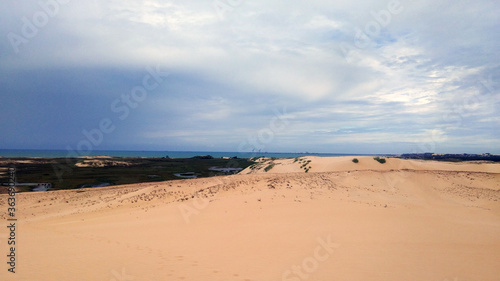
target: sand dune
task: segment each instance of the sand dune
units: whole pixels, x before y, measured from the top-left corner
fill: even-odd
[[[260,163],[253,168],[249,167],[239,174],[258,173],[262,173],[270,165],[274,166],[266,172],[275,173],[282,173],[305,172],[305,168],[311,167],[308,172],[352,171],[357,170],[430,170],[453,171],[464,171],[489,172],[498,173],[500,165],[495,163],[479,162],[459,162],[455,163],[451,162],[429,161],[423,160],[407,160],[396,158],[384,158],[387,162],[382,164],[374,160],[373,157],[364,156],[360,157],[326,157],[309,156],[296,159],[279,159],[273,160],[269,158],[258,159]],[[354,158],[359,159],[358,164],[352,161]]]
[[[354,164],[349,157],[331,158],[307,157],[308,174],[293,160],[275,160],[274,166],[265,173],[268,162],[258,168],[244,170],[242,175],[77,190],[18,194],[17,274],[8,273],[5,264],[0,272],[0,280],[260,280],[500,280],[500,164],[462,164],[389,159],[387,163],[380,164],[369,157],[358,157],[360,163]],[[6,252],[6,228],[1,227],[2,255]],[[7,195],[0,195],[0,205],[5,208]],[[2,211],[2,221],[7,218]]]

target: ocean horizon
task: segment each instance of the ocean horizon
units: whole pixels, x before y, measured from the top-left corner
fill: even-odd
[[[87,156],[100,156],[123,157],[160,157],[181,158],[189,158],[202,155],[210,155],[215,158],[228,157],[249,158],[256,157],[260,157],[293,158],[303,156],[316,156],[325,157],[348,156],[355,156],[370,155],[368,154],[354,154],[332,153],[286,152],[231,152],[209,151],[151,151],[129,150],[96,150],[83,154],[79,154],[75,152],[70,153],[66,150],[32,149],[0,149],[0,157],[30,157],[53,158],[78,157]]]

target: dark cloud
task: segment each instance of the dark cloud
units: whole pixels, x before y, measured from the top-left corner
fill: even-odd
[[[0,138],[0,148],[55,148],[76,147],[88,131],[98,128],[102,120],[110,120],[115,128],[94,149],[127,149],[238,150],[240,144],[272,129],[277,113],[286,116],[287,124],[262,145],[266,151],[307,151],[314,152],[391,153],[406,152],[430,143],[436,152],[499,152],[500,66],[498,29],[500,5],[494,1],[483,0],[472,3],[448,1],[328,1],[272,3],[264,1],[234,1],[222,11],[216,9],[211,1],[201,4],[197,1],[148,1],[139,3],[132,1],[70,1],[65,5],[53,0],[36,1],[3,1],[0,5],[0,110],[1,130],[9,133]],[[147,91],[147,97],[139,101],[125,100],[138,87],[142,87],[152,69],[171,73]]]

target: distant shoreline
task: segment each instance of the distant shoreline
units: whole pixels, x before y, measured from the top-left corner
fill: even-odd
[[[369,156],[372,154],[353,154],[331,153],[316,153],[302,152],[296,153],[274,152],[228,152],[206,151],[136,151],[114,150],[96,150],[86,153],[77,154],[76,152],[70,153],[66,150],[48,150],[26,149],[0,149],[0,157],[30,157],[53,158],[74,158],[84,156],[93,156],[128,157],[146,157],[150,158],[167,156],[174,159],[181,158],[189,158],[201,155],[210,155],[215,158],[228,157],[248,158],[258,157],[293,158],[303,156],[319,156],[324,157],[347,156]]]

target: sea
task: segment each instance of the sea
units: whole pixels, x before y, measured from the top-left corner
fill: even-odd
[[[159,157],[180,158],[190,158],[196,156],[210,155],[215,158],[228,157],[248,158],[257,157],[293,158],[303,156],[320,156],[324,157],[347,156],[359,156],[363,154],[350,154],[328,153],[310,153],[308,152],[292,153],[260,152],[232,152],[198,151],[139,151],[117,150],[96,150],[83,154],[79,154],[76,152],[69,152],[66,150],[46,150],[24,149],[0,149],[0,157],[29,157],[52,158],[78,157],[81,156],[100,156],[123,157]]]

